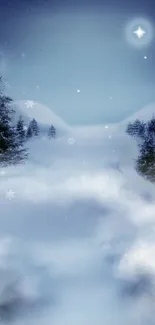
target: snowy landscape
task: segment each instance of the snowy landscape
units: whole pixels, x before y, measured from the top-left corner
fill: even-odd
[[[42,131],[40,138],[29,141],[29,158],[24,164],[13,167],[1,168],[0,173],[0,301],[1,324],[11,323],[17,325],[114,325],[155,325],[154,317],[155,303],[155,220],[154,216],[155,206],[155,187],[137,174],[134,168],[134,160],[137,156],[137,146],[135,140],[129,137],[125,132],[126,124],[137,117],[144,120],[151,118],[155,110],[155,104],[146,107],[127,119],[117,124],[108,125],[71,127],[44,105],[25,101],[19,101],[14,104],[18,115],[22,115],[27,124],[32,118],[36,118]],[[49,140],[45,135],[45,131],[52,123],[58,131],[57,139]]]

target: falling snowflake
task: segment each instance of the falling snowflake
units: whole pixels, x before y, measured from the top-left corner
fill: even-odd
[[[73,145],[75,143],[75,139],[73,138],[69,138],[67,141],[69,145]]]
[[[80,93],[80,89],[77,89],[77,93]]]
[[[36,89],[39,90],[40,88],[40,86],[38,85],[36,85]]]
[[[109,139],[113,138],[111,137],[113,136],[109,135]]]
[[[28,100],[25,102],[25,106],[28,108],[33,108],[35,106],[35,102],[30,100]]]
[[[147,58],[147,56],[144,56],[145,61]]]
[[[10,190],[8,190],[6,194],[6,198],[10,200],[14,198],[15,197],[15,193],[14,190],[13,192],[11,188]]]
[[[114,98],[111,96],[108,98],[111,100]]]
[[[108,125],[106,125],[105,128],[108,129]]]
[[[22,57],[25,57],[25,53],[22,53]]]

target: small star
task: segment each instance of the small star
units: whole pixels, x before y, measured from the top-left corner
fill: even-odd
[[[80,89],[77,89],[77,93],[80,93]]]
[[[35,104],[34,101],[27,100],[25,103],[25,106],[28,108],[33,108]]]
[[[133,32],[135,35],[136,33],[136,36],[140,39],[145,35],[143,34],[147,34],[146,33],[141,27],[140,25],[138,28],[138,29]]]
[[[15,194],[14,190],[13,192],[11,188],[8,192],[7,190],[6,197],[6,198],[10,200],[14,198]]]
[[[73,138],[69,138],[67,142],[69,142],[67,143],[71,145],[75,143],[75,139]]]

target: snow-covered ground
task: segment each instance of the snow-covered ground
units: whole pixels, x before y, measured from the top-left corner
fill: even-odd
[[[133,159],[137,153],[136,143],[124,134],[118,125],[109,127],[77,128],[70,130],[70,139],[68,135],[53,142],[44,138],[30,142],[30,154],[28,162],[22,166],[8,168],[0,171],[0,320],[1,324],[8,322],[18,325],[104,325],[155,325],[154,317],[155,285],[155,187],[138,176],[133,167]]]

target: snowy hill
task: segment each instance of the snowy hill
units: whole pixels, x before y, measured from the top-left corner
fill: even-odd
[[[155,115],[155,103],[151,103],[153,104],[148,105],[143,108],[139,110],[135,113],[122,121],[118,126],[120,130],[125,129],[127,125],[129,122],[133,122],[137,119],[141,120],[142,121],[147,121],[152,118],[153,115]]]
[[[15,115],[15,119],[19,119],[18,118],[20,114],[27,125],[34,117],[38,123],[41,130],[42,131],[46,131],[52,123],[55,126],[59,135],[63,135],[69,132],[70,129],[68,125],[58,116],[51,111],[48,107],[41,104],[37,102],[20,100],[21,101],[15,101],[11,103],[11,107],[15,110],[16,114]]]

